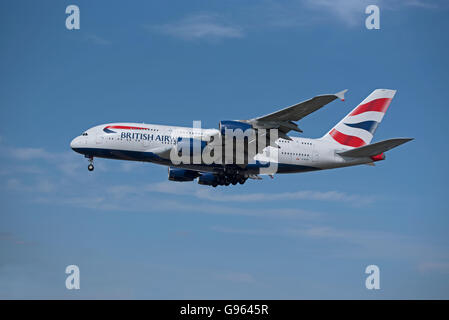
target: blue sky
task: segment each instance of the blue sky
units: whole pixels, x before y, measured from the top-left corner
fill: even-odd
[[[449,298],[449,224],[447,198],[447,96],[449,47],[445,35],[449,27],[448,6],[444,1],[405,0],[387,1],[354,1],[348,0],[234,1],[134,1],[130,3],[102,1],[1,1],[0,6],[1,21],[0,82],[0,176],[0,298],[252,298],[256,299],[347,298]],[[156,165],[97,159],[95,173],[87,172],[87,160],[69,149],[70,140],[89,127],[106,122],[127,121],[191,126],[193,120],[201,120],[204,127],[216,127],[220,119],[249,119],[318,95],[349,88],[345,102],[336,101],[299,122],[305,137],[320,137],[375,88],[390,88],[399,90],[373,140],[407,136],[416,140],[387,153],[387,160],[373,167],[365,166],[268,178],[234,187],[214,189],[190,183],[167,182],[167,169]],[[76,263],[81,270],[81,290],[69,292],[65,287],[65,266]],[[364,7],[376,2],[381,10],[381,30],[366,30]],[[380,266],[381,291],[365,290],[365,268],[372,263]],[[65,28],[65,7],[70,4],[80,5],[81,30],[69,31]]]

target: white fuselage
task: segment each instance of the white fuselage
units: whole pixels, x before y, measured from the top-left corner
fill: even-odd
[[[90,128],[71,142],[72,149],[90,158],[96,157],[136,161],[145,161],[170,166],[207,172],[212,172],[223,169],[223,165],[203,164],[174,164],[168,159],[159,157],[155,150],[167,149],[176,145],[179,137],[198,139],[204,136],[219,134],[218,129],[202,129],[149,124],[129,123],[111,123]],[[253,160],[276,163],[277,167],[276,173],[291,173],[334,168],[374,162],[369,158],[349,158],[340,156],[336,153],[350,148],[333,143],[327,140],[292,137],[292,140],[279,139],[275,141],[279,147],[276,157],[273,156],[273,147],[266,147],[263,153],[256,156]],[[257,164],[253,165],[249,164],[244,170],[251,174],[259,173]]]

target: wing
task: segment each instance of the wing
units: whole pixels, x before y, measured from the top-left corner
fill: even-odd
[[[318,110],[327,104],[338,98],[344,101],[344,95],[347,90],[343,90],[343,91],[333,94],[320,95],[308,100],[299,103],[275,112],[264,116],[244,121],[253,125],[254,128],[259,129],[279,129],[279,136],[283,138],[291,139],[285,134],[292,130],[298,132],[302,132],[294,121],[297,121]]]

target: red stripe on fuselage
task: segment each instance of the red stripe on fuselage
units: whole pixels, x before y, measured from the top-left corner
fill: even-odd
[[[117,129],[134,130],[149,130],[149,128],[140,127],[126,126],[114,125],[116,126],[108,126],[104,128],[107,129]]]
[[[389,106],[392,99],[390,98],[380,98],[371,101],[367,103],[359,105],[349,116],[352,116],[360,114],[369,111],[375,111],[385,113]]]
[[[361,139],[355,136],[352,136],[344,134],[334,129],[333,128],[329,134],[334,140],[341,144],[348,146],[355,147],[359,147],[365,145],[365,142]]]

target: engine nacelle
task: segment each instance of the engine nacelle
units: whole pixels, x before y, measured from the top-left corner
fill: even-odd
[[[188,181],[192,181],[196,178],[200,176],[200,174],[196,171],[183,169],[179,168],[169,167],[168,172],[168,179],[171,181],[176,181],[181,182]]]
[[[226,135],[226,131],[229,130],[235,131],[240,129],[243,133],[247,130],[252,128],[252,125],[244,122],[229,120],[219,121],[219,129],[222,136]]]
[[[198,183],[202,185],[217,186],[218,184],[218,179],[216,175],[212,173],[202,173],[198,180]]]

